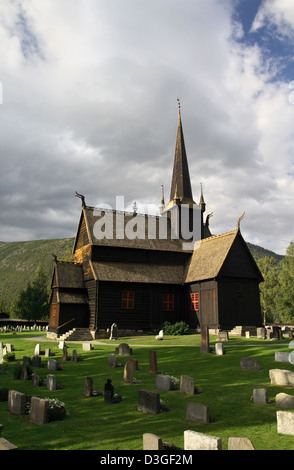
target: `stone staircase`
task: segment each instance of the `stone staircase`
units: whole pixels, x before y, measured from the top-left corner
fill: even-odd
[[[90,332],[89,328],[74,328],[63,334],[59,337],[60,340],[65,341],[89,341],[93,340],[93,337]]]

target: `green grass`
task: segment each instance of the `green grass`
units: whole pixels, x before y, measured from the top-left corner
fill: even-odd
[[[160,343],[152,337],[120,338],[119,342],[106,341],[94,344],[94,350],[86,352],[82,350],[82,344],[68,343],[70,355],[75,348],[83,360],[77,363],[62,362],[62,351],[58,349],[58,341],[52,342],[37,339],[34,331],[13,334],[0,334],[0,342],[14,344],[16,360],[21,361],[24,355],[33,356],[35,345],[40,342],[44,351],[47,346],[55,353],[55,357],[64,369],[56,372],[58,391],[49,391],[43,386],[34,388],[30,381],[14,380],[13,375],[15,362],[8,363],[8,374],[0,376],[0,388],[6,387],[33,396],[57,398],[64,402],[69,415],[63,420],[40,426],[30,423],[28,414],[19,416],[8,412],[8,402],[0,402],[0,423],[5,425],[1,436],[23,450],[142,450],[142,434],[149,432],[159,435],[163,441],[184,449],[184,431],[189,429],[222,438],[223,449],[227,449],[228,437],[246,437],[251,440],[256,450],[294,450],[294,436],[281,435],[277,433],[276,415],[275,396],[280,392],[294,394],[294,388],[270,385],[269,369],[276,368],[294,370],[294,365],[274,362],[274,350],[288,351],[288,340],[272,342],[251,338],[235,337],[224,343],[226,355],[200,354],[200,335],[167,337]],[[137,412],[137,398],[139,388],[155,390],[155,376],[149,373],[149,348],[156,349],[158,368],[162,373],[179,377],[184,374],[193,377],[197,386],[201,387],[203,393],[192,396],[184,395],[177,390],[159,393],[170,411],[154,415]],[[123,380],[123,367],[108,369],[107,356],[115,351],[115,343],[128,342],[133,348],[133,357],[137,359],[141,369],[135,372],[135,376],[143,384],[125,384]],[[93,377],[94,390],[103,389],[108,376],[112,379],[116,393],[122,395],[123,399],[119,404],[105,405],[102,397],[87,398],[83,395],[86,376]],[[186,421],[186,407],[189,402],[199,403],[209,406],[212,422],[205,424]],[[254,388],[267,388],[271,402],[266,405],[256,405],[251,400]],[[246,356],[258,359],[262,370],[246,371],[240,369],[240,359]],[[38,369],[39,376],[45,378],[49,372],[46,367],[47,361],[42,355],[43,368]],[[119,362],[124,365],[127,358],[119,356]],[[217,337],[211,336],[210,340],[212,347]]]

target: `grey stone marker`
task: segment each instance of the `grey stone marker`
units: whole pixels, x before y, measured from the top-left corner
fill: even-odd
[[[188,431],[184,431],[184,450],[222,450],[222,439],[218,437],[208,435],[191,430],[186,430]]]
[[[186,415],[186,419],[190,421],[192,421],[204,423],[209,423],[209,407],[205,405],[196,403],[188,403],[187,406]]]
[[[182,375],[181,377],[180,384],[180,392],[183,393],[191,395],[194,395],[195,391],[194,379],[190,377]]]
[[[277,432],[281,434],[294,435],[294,413],[286,411],[277,411],[276,415],[277,417]]]
[[[150,433],[147,433],[143,434],[143,450],[156,450],[154,451],[160,450],[164,450],[164,448],[162,440],[160,437],[154,434]]]
[[[251,441],[247,438],[237,437],[229,437],[228,444],[228,450],[255,450],[253,445]]]
[[[271,380],[271,384],[278,385],[294,385],[294,372],[289,371],[289,370],[276,369],[272,369],[270,370],[269,371],[269,375]]]
[[[289,352],[285,352],[277,351],[275,353],[275,361],[278,362],[289,362]]]
[[[88,397],[92,396],[93,388],[93,379],[91,377],[87,377],[85,383],[85,389],[84,393],[86,397]]]
[[[112,368],[118,367],[116,366],[118,365],[117,356],[115,354],[112,354],[108,356],[108,366]]]
[[[32,385],[35,386],[39,386],[39,378],[38,373],[36,370],[32,375]]]
[[[51,374],[48,374],[47,377],[47,389],[50,390],[56,390],[56,379],[55,375]]]
[[[40,368],[41,366],[41,357],[39,356],[33,356],[32,361],[32,367]]]
[[[224,347],[223,343],[215,343],[215,351],[216,355],[224,355]]]
[[[8,397],[8,408],[10,412],[17,414],[25,414],[25,406],[26,398],[25,394],[13,390],[9,390]]]
[[[42,425],[48,422],[49,402],[49,400],[36,397],[32,397],[31,400],[30,418],[30,422],[31,422],[38,425]]]
[[[168,391],[172,389],[172,380],[170,375],[157,375],[156,378],[156,388],[163,391]]]
[[[57,369],[57,361],[53,359],[49,359],[51,360],[48,360],[47,366],[49,370],[56,371]]]
[[[285,408],[294,408],[294,396],[284,393],[280,393],[276,395],[276,406],[282,407]]]
[[[132,383],[133,381],[134,370],[134,366],[132,362],[126,362],[124,369],[124,382],[128,383]]]
[[[78,362],[78,360],[77,351],[75,350],[73,350],[71,360],[71,362]]]
[[[155,414],[160,413],[160,396],[158,392],[156,392],[148,390],[140,389],[138,392],[138,411],[139,411],[151,414]]]
[[[132,350],[127,343],[121,343],[116,349],[116,353],[119,355],[125,356],[132,355]]]
[[[248,357],[243,357],[245,358],[241,358],[240,363],[240,368],[246,370],[258,370],[260,369],[260,365],[256,359]]]
[[[253,392],[253,403],[258,404],[267,404],[268,402],[268,394],[267,390],[263,388],[258,388],[260,389],[254,389]]]
[[[45,349],[45,357],[50,357],[51,351],[50,349]]]

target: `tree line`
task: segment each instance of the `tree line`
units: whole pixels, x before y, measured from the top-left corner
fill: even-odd
[[[265,323],[294,323],[294,239],[289,245],[286,252],[286,256],[280,261],[279,261],[272,257],[266,256],[259,259],[257,263],[264,278],[264,282],[260,284],[260,298],[262,311]]]

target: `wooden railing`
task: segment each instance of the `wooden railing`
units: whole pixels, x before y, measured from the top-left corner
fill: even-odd
[[[68,324],[75,320],[75,318],[73,318],[63,324],[57,327],[57,331],[58,330]]]

